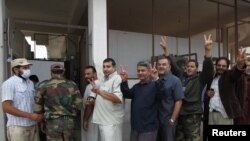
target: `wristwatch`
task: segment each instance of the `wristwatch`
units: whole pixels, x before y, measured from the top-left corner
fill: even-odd
[[[174,123],[174,121],[171,117],[170,122],[173,123]]]

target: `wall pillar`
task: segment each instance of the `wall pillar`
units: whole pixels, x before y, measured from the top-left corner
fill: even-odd
[[[5,13],[5,4],[4,0],[0,0],[0,61],[0,87],[4,81],[6,76],[5,69],[6,71],[6,59],[5,55],[6,49],[4,42],[4,31]],[[0,141],[6,141],[6,135],[5,128],[6,130],[5,119],[5,114],[3,112],[2,108],[2,104],[0,104],[0,127],[3,127],[1,128],[0,129]],[[2,100],[1,88],[0,91],[0,100]]]
[[[103,60],[107,58],[107,51],[108,53],[107,44],[107,0],[88,0],[88,45],[86,51],[89,51],[89,64],[95,66],[97,71],[98,78],[99,78],[103,77],[102,66],[102,64]],[[82,141],[86,141],[86,135],[84,131],[82,131]]]
[[[103,76],[102,73],[102,63],[105,58],[107,58],[107,0],[89,0],[88,3],[88,30],[90,58],[90,64],[94,64],[97,70],[98,76],[99,77]]]

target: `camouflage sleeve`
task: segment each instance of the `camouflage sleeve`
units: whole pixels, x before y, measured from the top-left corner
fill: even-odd
[[[77,109],[80,110],[81,110],[83,106],[82,107],[83,101],[83,100],[79,89],[77,85],[74,83],[74,98],[75,96],[74,100],[74,104],[75,104]]]
[[[45,92],[46,89],[43,87],[39,87],[37,90],[35,97],[35,101],[34,110],[35,113],[39,113],[40,114],[44,112],[44,107],[43,109],[44,105],[43,107],[44,103],[43,96]]]

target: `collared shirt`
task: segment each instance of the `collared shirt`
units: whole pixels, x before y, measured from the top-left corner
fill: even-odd
[[[133,130],[135,130],[140,133],[145,132],[149,132],[156,131],[158,127],[157,110],[157,102],[156,97],[157,92],[155,84],[155,82],[151,80],[146,81],[148,82],[142,84],[140,83],[135,84],[131,89],[129,89],[127,81],[122,83],[121,85],[121,89],[125,98],[129,98],[132,99],[131,108],[131,125]]]
[[[121,101],[123,103],[114,103],[111,101],[106,99],[99,95],[97,95],[94,109],[92,122],[97,124],[104,125],[109,125],[120,124],[123,122],[124,112],[123,97],[120,89],[121,79],[120,75],[118,75],[116,71],[108,76],[108,78],[105,78],[105,77],[101,80],[100,81],[100,89],[113,94],[117,96]]]
[[[2,102],[9,100],[12,101],[12,105],[16,108],[22,111],[30,113],[33,113],[34,101],[35,92],[33,83],[29,79],[25,80],[15,75],[14,75],[4,82],[2,86]],[[7,113],[7,119],[8,117],[7,126],[17,125],[20,126],[31,126],[36,124],[37,123],[27,118],[19,117],[12,115]]]
[[[229,117],[228,116],[225,110],[220,97],[219,92],[219,83],[220,75],[219,75],[215,77],[212,82],[211,87],[212,88],[214,89],[214,95],[215,96],[211,97],[209,105],[209,111],[212,112],[214,110],[219,111],[222,115],[225,118]]]
[[[181,100],[184,98],[184,95],[181,82],[179,78],[170,73],[169,73],[165,75],[163,79],[161,79],[156,82],[157,88],[159,93],[158,96],[160,102],[159,109],[159,115],[160,123],[165,125],[166,124],[167,124],[172,115],[176,101]]]

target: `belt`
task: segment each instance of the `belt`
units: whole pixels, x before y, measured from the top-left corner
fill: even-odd
[[[214,109],[213,108],[212,112],[220,112],[218,111]]]
[[[74,117],[72,116],[62,116],[58,118],[69,119],[74,119]]]
[[[50,118],[45,119],[48,120],[54,120],[67,119],[74,119],[74,116],[63,116],[62,114],[62,116]]]

